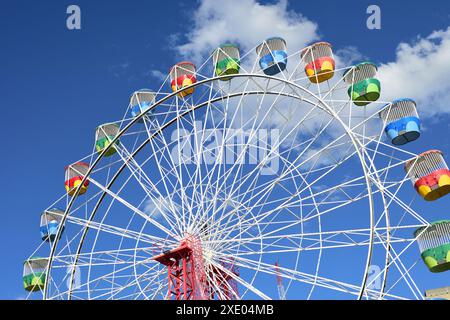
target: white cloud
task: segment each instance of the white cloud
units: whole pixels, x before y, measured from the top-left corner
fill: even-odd
[[[435,31],[425,38],[419,37],[412,43],[400,43],[397,49],[396,61],[382,64],[379,69],[379,77],[382,84],[383,100],[391,100],[396,98],[409,97],[417,101],[419,110],[422,115],[429,116],[439,113],[450,113],[450,81],[448,81],[450,70],[450,27],[446,30]]]
[[[272,36],[281,36],[287,41],[288,49],[296,51],[304,47],[312,41],[318,39],[317,25],[300,14],[287,8],[287,0],[281,0],[274,4],[261,4],[254,0],[233,0],[221,1],[219,6],[217,0],[202,0],[199,7],[193,14],[193,25],[191,31],[185,35],[188,41],[175,47],[179,54],[196,62],[200,62],[214,50],[220,44],[227,41],[239,43],[243,51],[248,51],[265,39]]]
[[[155,198],[147,199],[144,205],[144,210],[142,210],[150,216],[150,217],[158,219],[161,217],[162,213],[170,214],[170,211],[172,207],[171,205],[171,201],[161,196],[157,198]]]
[[[126,76],[131,64],[129,61],[127,61],[117,64],[109,66],[109,72],[113,74],[116,78],[120,78]]]
[[[348,47],[341,48],[337,50],[334,50],[334,54],[337,66],[350,66],[358,63],[364,60],[367,60],[367,57],[361,54],[357,48],[358,47],[352,46],[346,46]]]
[[[160,81],[165,81],[167,77],[167,74],[155,69],[153,70],[151,70],[146,73],[146,76],[150,76]]]

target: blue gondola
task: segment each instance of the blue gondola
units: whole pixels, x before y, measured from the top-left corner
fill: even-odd
[[[42,241],[54,241],[61,223],[62,218],[64,214],[63,210],[56,208],[51,209],[47,210],[41,214],[40,227],[40,233]],[[63,229],[60,234],[62,234],[64,227],[62,227]]]
[[[287,55],[286,44],[285,40],[279,37],[273,37],[269,38],[259,45],[256,49],[259,59],[259,64],[264,73],[271,76],[278,74],[286,69],[287,61]]]
[[[418,115],[415,101],[411,99],[405,98],[403,99],[398,99],[394,101],[380,112],[380,117],[385,124],[385,132],[391,140],[392,144],[397,145],[403,145],[419,138],[421,133],[420,129],[421,125],[420,119]]]
[[[154,104],[156,95],[155,93],[151,91],[146,89],[142,89],[133,93],[130,100],[130,112],[133,117],[138,117],[147,110]],[[147,119],[151,119],[152,113],[147,111]],[[142,117],[138,122],[143,122]]]

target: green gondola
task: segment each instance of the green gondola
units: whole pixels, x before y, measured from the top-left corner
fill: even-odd
[[[36,257],[32,257],[24,262],[23,277],[23,283],[25,291],[33,292],[40,291],[44,289],[45,285],[46,271],[48,264],[48,259],[44,258]]]
[[[100,126],[96,129],[96,145],[95,143],[97,153],[100,154],[103,150],[107,148],[117,136],[119,132],[119,126],[114,123],[107,123],[109,124],[104,124]],[[116,153],[117,149],[118,141],[116,141],[107,151],[104,156],[108,157]]]
[[[213,52],[213,60],[216,77],[217,76],[231,75],[238,74],[240,69],[240,55],[238,46],[233,44],[224,44],[219,47]],[[232,77],[225,77],[220,79],[227,82]]]
[[[421,253],[421,256],[424,262],[431,272],[436,273],[442,272],[450,270],[450,220],[443,220],[432,223],[430,226],[420,228],[415,231],[414,235],[417,239]]]

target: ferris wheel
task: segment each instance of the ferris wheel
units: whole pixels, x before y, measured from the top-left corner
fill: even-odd
[[[425,150],[420,155],[408,150],[409,144],[420,138],[420,118],[416,103],[408,98],[383,102],[375,63],[364,62],[351,66],[339,66],[334,57],[331,44],[321,41],[288,55],[286,40],[276,37],[267,39],[247,52],[242,52],[237,45],[228,43],[220,46],[200,65],[185,61],[174,65],[159,88],[136,90],[131,97],[122,119],[97,126],[91,153],[65,167],[65,193],[41,214],[41,243],[24,264],[23,282],[30,298],[65,299],[278,299],[281,291],[285,299],[423,299],[423,278],[434,275],[423,271],[442,272],[450,269],[450,220],[429,221],[433,217],[416,209],[450,192],[450,173],[441,150]]]

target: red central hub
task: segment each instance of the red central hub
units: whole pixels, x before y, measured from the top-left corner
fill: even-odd
[[[154,257],[153,259],[168,267],[168,278],[169,284],[168,295],[167,299],[184,300],[195,300],[202,299],[201,295],[199,295],[197,282],[198,282],[194,264],[195,264],[192,250],[185,241],[178,248]]]
[[[234,280],[226,272],[213,265],[208,272],[211,279],[216,279],[214,284],[207,278],[204,264],[203,263],[203,255],[200,240],[194,237],[189,237],[182,241],[179,247],[156,256],[152,259],[166,266],[168,271],[168,288],[167,299],[172,300],[197,300],[214,299],[215,295],[220,299],[232,300],[237,294],[237,286]],[[230,271],[237,275],[233,266]],[[217,292],[218,288],[221,292]]]

